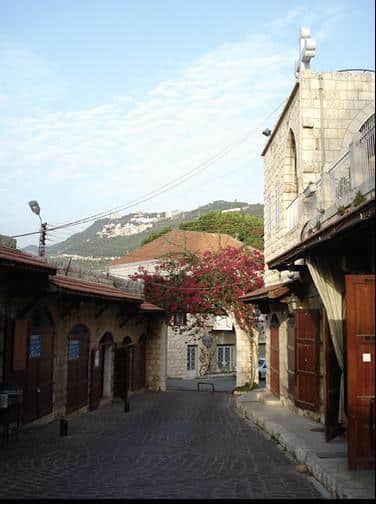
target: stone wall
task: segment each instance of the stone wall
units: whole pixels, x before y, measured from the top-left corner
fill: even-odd
[[[113,398],[114,366],[114,350],[117,345],[121,345],[125,337],[130,337],[132,344],[137,344],[142,336],[146,335],[146,388],[153,390],[165,390],[166,386],[166,327],[163,314],[138,311],[124,303],[120,306],[115,302],[104,302],[108,305],[102,310],[103,302],[99,305],[92,300],[70,301],[70,296],[54,294],[43,297],[21,317],[31,320],[35,312],[39,310],[49,314],[53,323],[50,330],[54,332],[54,352],[53,375],[54,390],[53,395],[53,412],[32,424],[46,422],[60,416],[64,416],[67,396],[67,372],[68,344],[67,337],[72,328],[79,323],[86,326],[90,333],[89,353],[94,349],[98,348],[100,341],[105,333],[111,333],[114,344],[111,350],[111,373],[106,385],[106,397]],[[4,308],[4,315],[12,319],[19,318],[26,304],[30,306],[30,299],[17,298],[12,301],[11,307]],[[90,356],[88,371],[89,376],[88,399],[90,394]],[[87,412],[88,406],[84,406],[78,412]]]
[[[184,379],[188,377],[187,368],[187,347],[191,345],[197,347],[196,368],[196,376],[202,374],[204,369],[207,364],[207,356],[209,353],[210,359],[210,373],[222,373],[221,369],[217,367],[217,345],[235,345],[236,340],[234,331],[215,331],[208,328],[197,331],[189,330],[179,329],[168,327],[168,341],[167,374],[168,377]],[[207,349],[202,342],[202,338],[206,334],[212,337],[213,343],[208,353]],[[235,367],[237,362],[236,355],[236,350],[234,347],[233,351]],[[194,320],[188,315],[188,324]]]
[[[304,220],[309,218],[310,211],[304,209],[304,202],[299,212],[300,220],[296,229],[289,229],[287,225],[287,208],[293,201],[310,183],[318,180],[326,168],[348,148],[353,136],[374,109],[374,73],[352,72],[332,72],[320,74],[307,70],[300,73],[299,83],[289,106],[284,113],[277,130],[273,135],[265,154],[264,164],[265,168],[264,193],[265,205],[265,263],[281,254],[300,241],[300,232]],[[269,284],[283,280],[286,275],[266,270],[265,280]],[[296,154],[296,180],[294,176],[294,163],[292,138],[295,138]]]

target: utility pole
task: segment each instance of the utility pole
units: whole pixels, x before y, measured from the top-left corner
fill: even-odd
[[[40,215],[40,207],[37,201],[35,200],[31,200],[33,201],[29,201],[29,205],[32,212],[36,214],[39,218],[41,224],[40,228],[39,247],[39,256],[44,258],[45,252],[46,237],[47,231],[47,224],[46,222],[42,222],[42,219]]]
[[[39,255],[40,257],[44,257],[45,253],[46,233],[47,233],[47,223],[45,222],[46,223],[41,223],[40,233],[39,244]]]

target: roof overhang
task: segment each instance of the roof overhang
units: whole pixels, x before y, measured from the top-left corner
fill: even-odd
[[[277,301],[281,298],[286,296],[290,293],[293,282],[286,282],[262,287],[239,298],[239,301],[246,303],[255,304],[263,302],[273,301]]]
[[[19,270],[24,270],[38,272],[42,272],[46,274],[52,275],[56,274],[57,269],[54,265],[49,264],[42,260],[25,253],[19,250],[0,245],[0,266],[8,269]]]
[[[287,270],[298,271],[301,267],[293,265],[295,261],[304,257],[310,254],[317,248],[337,238],[342,234],[348,233],[353,229],[367,223],[375,217],[375,201],[372,199],[345,214],[338,219],[299,243],[289,250],[275,258],[267,262],[268,268],[273,270],[276,269],[280,271]]]
[[[52,289],[66,294],[77,295],[82,297],[121,302],[131,302],[137,304],[141,304],[144,300],[141,296],[134,294],[109,286],[93,282],[60,275],[49,277]]]
[[[140,309],[145,312],[152,313],[158,313],[166,311],[162,308],[158,306],[151,303],[145,301],[140,305]]]

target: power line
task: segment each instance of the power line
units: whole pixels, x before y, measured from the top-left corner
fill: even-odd
[[[117,213],[134,207],[152,199],[182,184],[204,170],[223,158],[237,146],[245,142],[255,130],[260,128],[264,123],[267,120],[279,110],[284,105],[286,101],[284,100],[269,114],[264,118],[262,122],[253,128],[245,135],[236,141],[229,144],[219,152],[180,176],[173,179],[169,182],[142,196],[138,199],[123,206],[119,206],[115,208],[106,210],[80,219],[51,227],[46,230],[50,231],[65,229],[71,227],[105,218],[110,214]],[[25,233],[13,235],[13,238],[23,237],[40,233],[37,231]]]

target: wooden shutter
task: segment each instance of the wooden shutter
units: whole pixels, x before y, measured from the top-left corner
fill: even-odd
[[[289,318],[287,322],[287,359],[288,363],[287,367],[288,377],[288,395],[291,400],[294,401],[295,395],[295,322],[293,318]]]
[[[297,310],[296,314],[295,359],[296,372],[295,377],[296,384],[295,389],[295,402],[298,407],[318,411],[320,402],[319,398],[320,392],[319,363],[319,314],[318,310],[310,310]]]
[[[15,320],[14,323],[13,350],[13,366],[12,364],[13,371],[21,370],[25,370],[26,366],[27,352],[29,332],[29,320]]]
[[[346,326],[347,348],[348,414],[349,461],[349,469],[369,469],[375,465],[375,279],[374,275],[346,275],[346,292],[347,314]]]

